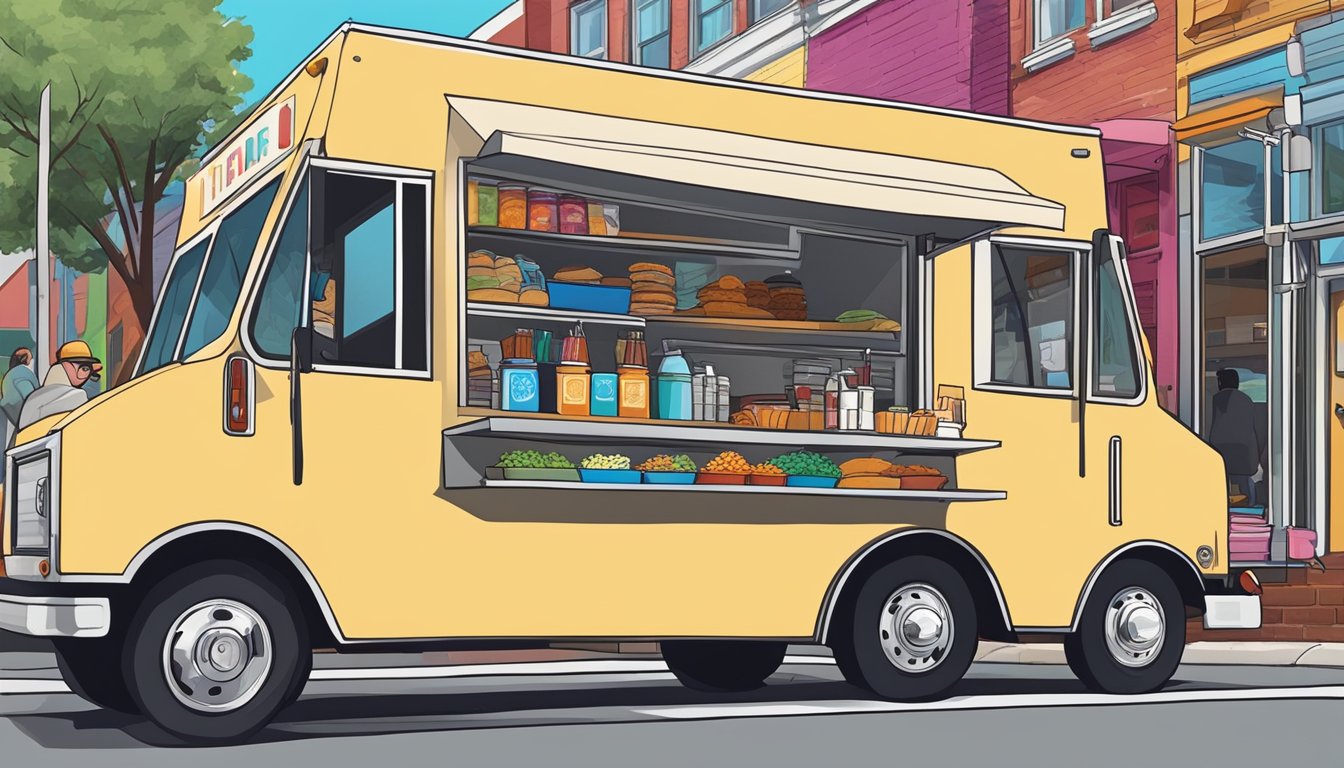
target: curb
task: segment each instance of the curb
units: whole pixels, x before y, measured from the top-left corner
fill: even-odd
[[[1199,641],[1187,645],[1182,660],[1183,664],[1206,665],[1245,665],[1344,668],[1344,643],[1278,642],[1221,642]],[[975,662],[1015,664],[1066,664],[1062,645],[1041,643],[1018,644],[982,642],[975,657]]]

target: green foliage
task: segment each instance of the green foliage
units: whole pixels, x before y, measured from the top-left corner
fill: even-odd
[[[770,459],[768,463],[772,464],[782,470],[789,475],[795,475],[821,477],[841,477],[842,473],[838,466],[829,458],[820,454],[804,450],[792,452]]]
[[[152,232],[153,206],[180,169],[212,135],[234,124],[230,118],[252,82],[235,68],[250,55],[251,27],[221,15],[214,0],[3,0],[0,4],[0,252],[32,248],[35,228],[36,165],[39,101],[44,84],[52,85],[52,165],[50,214],[52,249],[67,263],[84,270],[110,261],[128,284],[152,280],[152,256],[140,232]],[[115,237],[107,237],[101,224],[115,213]]]

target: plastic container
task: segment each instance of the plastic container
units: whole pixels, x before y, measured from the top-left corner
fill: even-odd
[[[527,187],[520,185],[499,185],[498,190],[498,205],[497,222],[499,227],[513,229],[527,229],[528,216],[527,193]]]
[[[650,415],[649,390],[649,375],[647,369],[623,366],[618,369],[618,415],[623,418],[635,418],[648,419]]]
[[[512,467],[504,469],[505,479],[512,480],[580,482],[581,478],[578,470],[574,468],[517,468]]]
[[[498,187],[493,183],[483,181],[478,183],[477,194],[477,223],[482,226],[498,226],[498,216],[499,196]]]
[[[789,475],[787,479],[786,485],[790,487],[825,488],[833,488],[837,485],[839,478],[830,477],[795,475]],[[902,478],[902,487],[904,487],[904,478]]]
[[[565,309],[616,314],[629,314],[632,291],[626,287],[597,285],[582,283],[567,283],[548,280],[549,306],[553,309]]]
[[[658,418],[670,420],[690,420],[692,416],[692,395],[691,391],[692,379],[689,366],[681,353],[677,351],[665,355],[659,367],[658,376]]]
[[[639,470],[629,469],[594,469],[580,468],[579,472],[583,482],[588,483],[641,484],[642,474]]]
[[[618,387],[618,375],[614,373],[593,373],[591,376],[589,414],[595,416],[601,416],[614,417],[618,415],[618,403],[617,399]]]
[[[704,472],[697,472],[695,481],[697,484],[718,485],[746,485],[749,475],[745,474]]]
[[[644,472],[643,477],[644,483],[649,484],[680,485],[691,484],[696,482],[697,472],[655,471],[653,472]]]
[[[503,361],[500,367],[501,389],[501,409],[507,411],[530,412],[538,412],[540,405],[540,391],[538,370],[535,362],[531,360],[509,359]]]
[[[561,234],[589,235],[587,202],[584,198],[572,195],[561,195],[558,202],[559,212],[559,230]]]
[[[590,415],[590,369],[585,365],[571,364],[565,363],[557,367],[557,413],[562,415],[581,416]]]
[[[467,222],[468,226],[474,226],[480,224],[479,209],[479,182],[474,179],[468,179],[466,186]]]
[[[789,476],[782,475],[753,474],[749,476],[749,484],[760,486],[785,486]]]
[[[590,235],[608,235],[603,209],[603,203],[590,200],[586,202],[587,216],[587,230]]]
[[[559,232],[558,194],[553,191],[541,189],[529,189],[527,193],[527,229],[532,231],[549,232]]]

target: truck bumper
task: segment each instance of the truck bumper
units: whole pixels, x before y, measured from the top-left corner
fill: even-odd
[[[111,622],[110,601],[105,597],[34,596],[7,594],[0,594],[0,629],[26,635],[48,637],[101,637],[107,634]]]
[[[1205,610],[1203,618],[1204,629],[1257,629],[1261,627],[1261,600],[1259,595],[1210,595],[1205,595]]]

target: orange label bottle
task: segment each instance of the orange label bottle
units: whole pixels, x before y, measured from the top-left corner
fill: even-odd
[[[649,392],[649,376],[647,368],[621,366],[618,371],[618,416],[626,418],[649,418],[650,413]]]
[[[557,413],[564,415],[587,416],[590,410],[590,370],[586,365],[561,365],[557,369]]]

